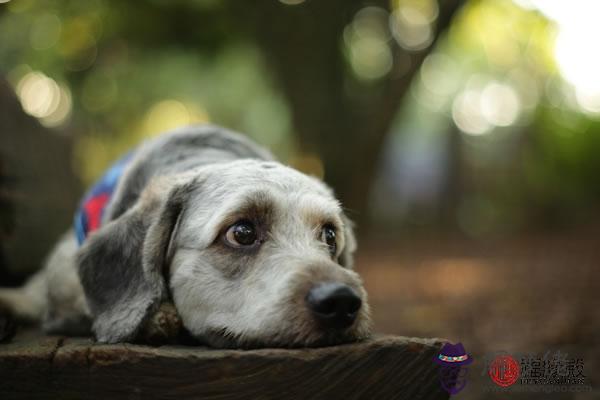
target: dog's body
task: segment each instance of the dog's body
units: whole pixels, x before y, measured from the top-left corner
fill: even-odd
[[[336,343],[364,338],[369,335],[370,327],[366,295],[359,277],[351,269],[355,243],[350,225],[330,190],[321,182],[275,162],[271,154],[242,136],[218,127],[205,126],[184,129],[163,135],[140,146],[127,165],[103,213],[101,227],[90,234],[79,247],[73,230],[65,234],[48,259],[46,267],[21,289],[0,290],[0,300],[20,317],[42,321],[45,331],[83,335],[91,330],[100,342],[144,340],[145,335],[173,336],[180,324],[195,338],[217,347],[281,346],[307,346]]]

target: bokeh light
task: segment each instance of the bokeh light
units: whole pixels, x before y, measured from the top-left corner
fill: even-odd
[[[514,123],[519,115],[520,111],[520,101],[518,95],[515,90],[509,85],[493,81],[486,85],[481,94],[481,113],[490,124],[503,127],[508,126]]]
[[[71,111],[72,105],[71,95],[69,89],[64,85],[59,85],[56,81],[40,72],[30,72],[21,78],[17,85],[16,91],[25,112],[39,119],[42,124],[49,127],[54,127],[63,124],[67,119]]]
[[[433,26],[438,14],[438,10],[437,3],[433,1],[399,1],[390,18],[389,23],[393,36],[399,45],[403,48],[410,51],[418,51],[426,48],[432,43],[434,36]]]
[[[154,104],[147,113],[144,120],[144,132],[147,134],[159,134],[166,131],[195,123],[205,123],[210,121],[208,114],[204,109],[197,105],[184,104],[183,102],[172,99],[166,99]]]
[[[420,71],[420,85],[415,88],[416,98],[426,107],[434,111],[443,111],[447,106],[452,97],[456,92],[461,84],[459,77],[460,73],[458,69],[458,65],[450,56],[440,52],[427,56],[422,65]]]
[[[455,99],[452,108],[452,117],[457,126],[464,132],[471,135],[482,135],[490,132],[496,127],[506,127],[515,123],[521,112],[521,104],[519,95],[515,89],[507,83],[503,83],[480,76],[476,76],[469,81],[466,88]]]
[[[600,26],[597,22],[591,23],[581,21],[577,24],[568,24],[561,27],[555,44],[555,54],[559,68],[564,78],[574,86],[578,103],[585,111],[594,112],[600,112],[600,69],[600,53],[592,50],[597,44],[597,40],[600,35]],[[589,49],[589,51],[582,51],[582,49]]]
[[[452,117],[457,126],[464,132],[471,135],[482,135],[488,133],[492,128],[492,126],[482,113],[481,106],[481,92],[474,89],[467,89],[457,96],[453,104],[452,111]]]
[[[528,7],[535,7],[557,23],[558,31],[554,48],[554,55],[561,74],[575,88],[575,99],[581,109],[590,113],[600,113],[600,64],[600,53],[594,50],[597,45],[597,40],[600,35],[600,25],[597,20],[600,10],[600,3],[595,1],[575,0],[567,2],[556,0],[531,0],[525,4],[523,0],[519,4]]]
[[[349,61],[352,68],[357,77],[366,80],[378,79],[384,76],[391,70],[393,63],[392,53],[389,44],[390,34],[387,25],[388,12],[381,8],[375,7],[365,7],[356,14],[352,22],[344,31],[344,41],[349,53]]]
[[[449,77],[456,76],[458,67],[457,63],[450,57],[442,53],[434,53],[426,58],[423,63],[420,70],[420,75],[423,85],[430,91],[441,96],[449,96],[456,90],[459,83],[457,79],[449,79]]]

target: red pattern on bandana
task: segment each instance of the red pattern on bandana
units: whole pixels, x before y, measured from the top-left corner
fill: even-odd
[[[98,195],[93,197],[86,202],[83,207],[88,218],[88,233],[93,231],[99,228],[101,224],[102,212],[107,202],[109,201],[110,197],[109,193],[102,193]]]

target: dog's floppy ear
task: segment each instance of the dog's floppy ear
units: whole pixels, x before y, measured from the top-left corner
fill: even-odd
[[[354,233],[354,223],[344,214],[342,214],[342,219],[344,226],[344,233],[345,243],[344,248],[339,257],[339,264],[349,269],[353,268],[354,260],[353,255],[357,247],[356,239]]]
[[[143,194],[135,206],[88,237],[78,254],[78,272],[94,320],[93,331],[98,342],[111,343],[133,340],[145,319],[158,308],[160,304],[168,295],[168,282],[165,282],[163,269],[168,265],[169,249],[174,230],[187,198],[192,189],[192,183],[187,183],[175,187],[168,191],[150,187]]]

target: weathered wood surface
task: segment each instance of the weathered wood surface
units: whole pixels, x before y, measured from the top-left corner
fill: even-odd
[[[78,399],[163,399],[167,398],[240,399],[310,399],[314,398],[343,399],[447,399],[448,395],[440,389],[436,367],[432,360],[442,344],[437,340],[382,336],[366,342],[325,348],[307,349],[218,350],[199,347],[172,346],[154,347],[127,344],[117,345],[100,345],[82,338],[42,337],[29,334],[19,336],[9,343],[0,345],[0,399],[39,399],[43,398]]]

